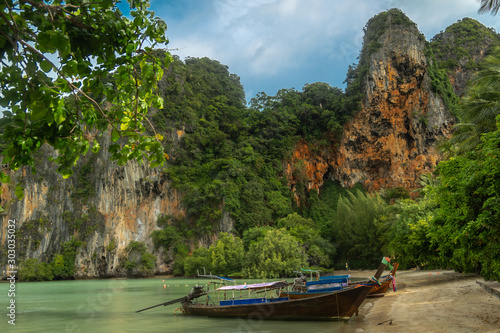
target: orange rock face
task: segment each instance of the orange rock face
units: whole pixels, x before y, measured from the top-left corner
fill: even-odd
[[[308,188],[320,188],[328,170],[332,172],[333,177],[346,187],[351,187],[358,183],[362,183],[368,191],[378,191],[385,188],[401,187],[411,190],[419,187],[420,174],[432,172],[441,157],[436,147],[439,140],[450,136],[454,119],[445,106],[441,98],[431,91],[427,68],[428,64],[424,52],[424,42],[413,32],[400,28],[394,28],[380,36],[379,42],[384,46],[369,57],[370,67],[365,80],[365,97],[362,103],[362,108],[345,126],[339,149],[332,148],[312,154],[311,149],[305,142],[299,142],[296,146],[292,160],[288,166],[289,181],[292,185],[297,181],[293,176],[293,166],[301,162],[308,179]]]
[[[386,33],[378,40],[385,46],[370,56],[370,68],[365,81],[366,95],[360,111],[345,125],[338,161],[338,178],[347,188],[359,182],[363,183],[367,190],[377,191],[386,188],[401,187],[411,190],[419,187],[420,174],[432,172],[441,157],[436,147],[439,140],[450,136],[453,123],[453,118],[445,106],[441,98],[433,93],[430,88],[430,79],[427,72],[427,60],[424,54],[424,41],[420,40],[415,34],[404,29],[400,28]]]
[[[320,148],[313,145],[309,144],[304,140],[300,140],[296,145],[291,160],[286,162],[286,172],[290,186],[294,190],[297,182],[306,180],[308,190],[313,189],[319,190],[322,185],[323,185],[327,171],[336,163],[336,150],[332,147],[328,147]],[[298,197],[296,197],[297,203],[298,201]]]

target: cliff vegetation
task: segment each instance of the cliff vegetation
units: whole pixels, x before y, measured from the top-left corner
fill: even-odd
[[[471,74],[482,69],[482,60],[496,43],[499,35],[469,19],[462,20],[428,42],[401,10],[393,9],[375,16],[366,24],[364,44],[358,64],[348,68],[345,91],[322,82],[307,84],[300,90],[282,89],[273,97],[261,92],[246,106],[244,89],[238,77],[217,61],[206,58],[173,59],[159,84],[164,105],[150,110],[151,120],[169,158],[165,167],[150,168],[132,161],[122,166],[112,161],[105,149],[97,153],[90,153],[79,161],[73,175],[64,181],[54,173],[50,162],[39,162],[36,175],[29,169],[11,174],[11,179],[20,179],[26,190],[25,198],[15,197],[15,182],[2,184],[3,224],[8,217],[19,217],[20,277],[26,280],[121,276],[149,276],[155,274],[193,275],[203,267],[215,274],[260,278],[286,276],[301,267],[310,266],[329,270],[345,267],[346,261],[351,268],[370,268],[376,266],[381,255],[391,254],[404,267],[449,267],[462,271],[479,271],[486,277],[500,279],[498,213],[500,188],[498,170],[499,130],[490,128],[481,143],[465,155],[442,154],[437,147],[439,142],[450,138],[458,116],[467,112],[469,105],[458,100],[463,90],[456,80],[466,68]],[[112,145],[112,133],[95,139],[104,149]],[[48,148],[45,155],[56,154]],[[468,35],[463,43],[458,37]],[[461,46],[465,51],[455,52]]]

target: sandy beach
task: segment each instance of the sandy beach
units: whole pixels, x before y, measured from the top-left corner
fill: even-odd
[[[396,292],[389,290],[384,297],[376,298],[367,298],[359,309],[359,317],[353,316],[345,327],[347,331],[354,332],[477,332],[500,332],[500,299],[483,289],[476,281],[485,282],[480,276],[472,274],[463,274],[452,271],[416,271],[398,271],[396,277]],[[353,277],[365,277],[373,273],[366,271],[351,271]]]

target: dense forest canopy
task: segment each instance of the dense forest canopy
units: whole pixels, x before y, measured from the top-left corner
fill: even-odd
[[[346,94],[340,89],[332,87],[325,83],[307,84],[301,92],[291,89],[280,90],[274,97],[261,93],[252,99],[250,107],[244,106],[244,93],[238,77],[228,72],[227,67],[213,60],[189,58],[184,62],[176,58],[171,64],[165,80],[164,108],[156,111],[152,117],[163,132],[173,132],[181,125],[185,132],[178,146],[172,143],[166,148],[172,158],[164,172],[174,185],[186,194],[183,202],[188,214],[186,221],[172,219],[169,227],[153,234],[156,243],[167,248],[173,245],[170,241],[163,242],[173,230],[181,235],[177,243],[176,266],[180,267],[182,254],[186,249],[181,240],[214,232],[224,214],[228,213],[235,222],[235,233],[241,238],[249,230],[265,227],[277,227],[277,221],[288,217],[295,211],[318,216],[318,210],[325,209],[325,205],[317,195],[309,202],[310,193],[306,189],[304,178],[297,191],[302,203],[297,205],[282,166],[283,160],[290,158],[294,143],[304,138],[319,145],[331,145],[341,134],[342,126],[349,116],[349,111],[346,106]],[[329,244],[331,227],[326,218],[322,220],[309,220],[317,234],[301,245],[310,248],[310,260],[331,263],[332,246],[322,246],[318,244]],[[294,171],[299,178],[303,170]]]

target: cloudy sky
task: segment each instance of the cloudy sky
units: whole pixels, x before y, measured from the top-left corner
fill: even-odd
[[[271,0],[151,0],[152,10],[168,24],[169,48],[183,59],[187,56],[194,57],[208,57],[228,66],[230,72],[240,76],[248,100],[261,91],[274,96],[279,89],[290,88],[301,90],[306,83],[326,82],[333,86],[344,88],[344,81],[349,64],[356,63],[362,44],[363,28],[368,20],[379,12],[398,7],[413,20],[428,40],[451,24],[465,17],[471,17],[500,32],[500,15],[478,14],[479,2],[474,0]]]

